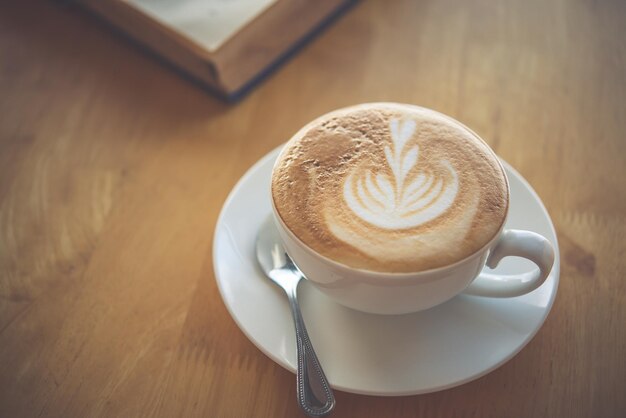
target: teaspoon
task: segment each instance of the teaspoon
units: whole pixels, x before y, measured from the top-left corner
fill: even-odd
[[[272,219],[268,218],[261,227],[258,234],[256,248],[256,255],[262,269],[269,279],[284,290],[287,295],[293,316],[295,327],[297,355],[297,396],[300,407],[309,417],[319,417],[327,415],[333,408],[335,404],[335,398],[310,341],[300,309],[297,298],[297,287],[304,276],[288,256],[284,248]]]

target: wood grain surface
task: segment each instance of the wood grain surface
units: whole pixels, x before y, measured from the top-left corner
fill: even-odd
[[[240,331],[222,303],[214,278],[211,250],[216,218],[227,194],[247,168],[314,117],[339,106],[378,100],[416,103],[449,114],[473,128],[504,158],[526,177],[544,201],[556,225],[561,247],[562,273],[558,296],[545,325],[525,349],[497,370],[467,385],[428,395],[387,398],[338,393],[335,417],[626,417],[626,109],[626,2],[579,0],[417,0],[361,2],[245,98],[234,106],[219,102],[83,12],[55,2],[29,1],[0,3],[0,417],[301,417],[295,402],[295,376],[264,356]]]

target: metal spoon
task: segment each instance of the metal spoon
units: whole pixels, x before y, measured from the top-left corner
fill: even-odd
[[[335,398],[310,341],[301,313],[297,299],[297,286],[304,277],[300,270],[295,266],[283,247],[272,219],[268,218],[261,227],[257,238],[256,253],[260,265],[266,275],[286,292],[294,318],[297,347],[297,396],[299,405],[309,417],[319,417],[329,414],[335,404]]]

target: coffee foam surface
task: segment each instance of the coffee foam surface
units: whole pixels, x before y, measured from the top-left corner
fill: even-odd
[[[467,257],[482,248],[498,233],[505,219],[508,208],[508,187],[502,167],[491,149],[467,128],[452,119],[433,111],[415,106],[385,103],[373,103],[343,109],[324,115],[301,129],[286,145],[277,160],[272,177],[272,198],[278,214],[290,230],[303,242],[321,255],[354,268],[376,271],[401,273],[421,271],[448,265]]]

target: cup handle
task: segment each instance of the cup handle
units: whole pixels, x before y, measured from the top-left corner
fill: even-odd
[[[464,292],[465,294],[490,297],[497,297],[501,298],[521,296],[534,290],[543,284],[552,269],[555,255],[553,247],[547,239],[536,233],[528,231],[511,229],[503,232],[495,245],[491,250],[486,263],[488,267],[495,268],[503,257],[516,256],[527,258],[536,264],[539,268],[530,272],[513,275],[498,275],[481,272],[477,278],[472,282]]]

